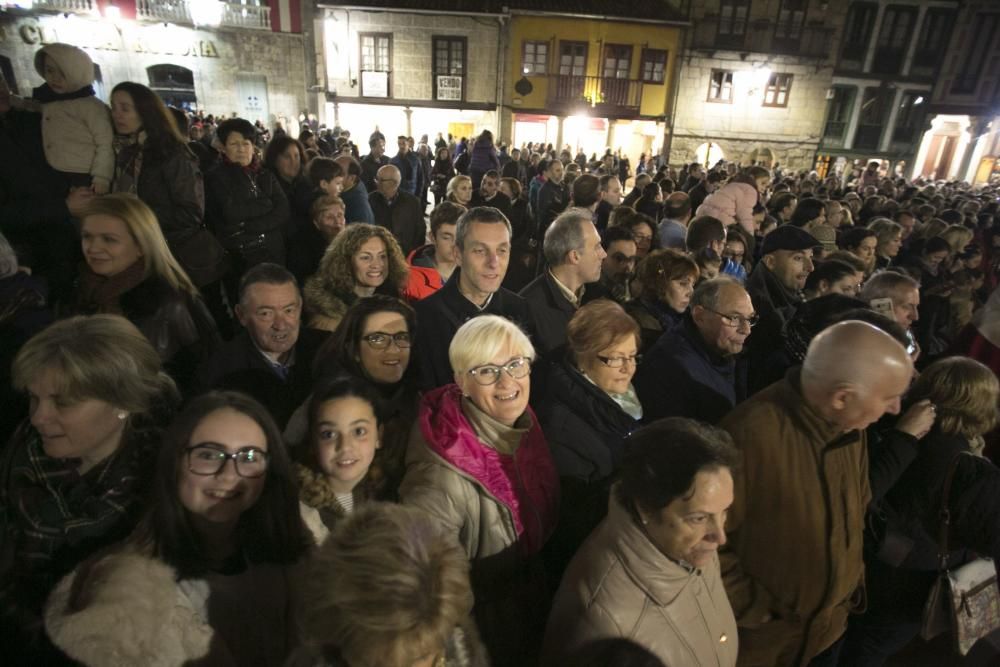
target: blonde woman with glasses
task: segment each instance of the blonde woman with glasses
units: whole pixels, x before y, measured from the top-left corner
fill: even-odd
[[[513,323],[499,316],[481,315],[466,322],[456,333],[448,349],[455,382],[424,394],[409,444],[406,473],[399,492],[402,502],[425,510],[459,540],[471,562],[476,622],[495,665],[535,664],[548,608],[548,590],[539,555],[555,528],[560,486],[547,442],[528,402],[531,388],[531,365],[536,353],[527,336]]]

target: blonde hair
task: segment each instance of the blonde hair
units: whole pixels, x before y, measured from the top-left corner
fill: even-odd
[[[450,200],[454,201],[454,192],[459,182],[464,181],[468,181],[471,187],[472,181],[470,177],[465,175],[457,175],[450,179],[446,187],[446,198]]]
[[[962,225],[949,225],[939,236],[945,240],[949,244],[952,254],[960,253],[974,239],[974,232]]]
[[[449,361],[454,373],[459,374],[481,365],[488,364],[504,349],[511,349],[515,356],[522,356],[534,359],[535,350],[527,335],[515,324],[506,318],[495,315],[482,315],[472,318],[460,327],[453,338],[449,347]]]
[[[151,208],[134,195],[126,193],[116,193],[97,197],[87,204],[80,217],[84,225],[87,217],[95,215],[105,215],[121,220],[125,225],[130,235],[141,251],[145,266],[144,279],[153,276],[159,277],[174,289],[193,295],[198,295],[197,289],[185,271],[171,253],[155,214]]]
[[[12,367],[13,387],[24,392],[30,382],[49,369],[56,373],[60,396],[71,402],[94,398],[132,413],[147,413],[159,396],[176,396],[176,388],[172,380],[162,370],[160,357],[144,335],[129,320],[117,315],[74,316],[55,323],[28,340],[18,353]]]
[[[369,503],[342,522],[312,556],[303,598],[303,628],[308,639],[327,648],[336,649],[348,665],[408,665],[423,656],[442,651],[455,629],[469,618],[473,602],[467,557],[455,538],[419,509],[388,503]]]
[[[994,428],[998,420],[998,399],[1000,395],[1000,383],[994,373],[986,366],[970,358],[957,356],[942,359],[931,364],[922,372],[909,393],[909,397],[913,402],[929,398],[936,407],[936,426],[945,434],[962,436],[969,439],[981,436]]]
[[[876,234],[877,242],[877,250],[882,248],[886,244],[893,240],[896,235],[902,233],[902,226],[891,220],[884,218],[878,218],[870,223],[868,228]]]
[[[316,221],[329,209],[335,207],[340,207],[346,211],[346,204],[339,196],[325,195],[316,199],[310,207],[310,221]]]

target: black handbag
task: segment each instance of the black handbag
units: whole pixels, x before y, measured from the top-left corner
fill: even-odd
[[[196,286],[200,288],[220,280],[230,268],[230,260],[225,250],[214,235],[202,225],[195,233],[174,244],[173,253],[175,257]]]

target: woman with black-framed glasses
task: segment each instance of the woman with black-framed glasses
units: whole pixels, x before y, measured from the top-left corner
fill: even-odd
[[[377,294],[360,300],[348,309],[337,329],[318,351],[314,363],[314,377],[325,378],[347,375],[370,383],[380,395],[383,433],[380,461],[385,478],[384,489],[388,497],[394,497],[404,472],[406,445],[417,414],[418,394],[410,372],[411,346],[416,324],[415,312],[407,303],[390,296]],[[287,423],[284,433],[285,441],[295,448],[307,438],[308,398]]]
[[[455,383],[428,392],[423,398],[407,451],[407,471],[399,491],[402,502],[425,510],[458,538],[471,562],[476,622],[494,665],[535,665],[549,605],[549,592],[540,556],[555,527],[559,500],[559,482],[547,442],[528,402],[531,386],[531,363],[536,352],[527,336],[513,322],[495,315],[480,315],[466,322],[456,333],[448,349]]]
[[[266,408],[245,395],[233,392],[213,392],[194,399],[173,423],[162,440],[147,513],[133,534],[119,547],[80,566],[56,587],[46,607],[46,630],[56,645],[73,659],[88,665],[120,663],[143,664],[282,665],[295,646],[290,570],[309,550],[313,541],[302,520],[292,469],[277,427]]]

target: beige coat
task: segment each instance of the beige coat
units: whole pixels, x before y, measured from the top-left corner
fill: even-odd
[[[594,640],[620,638],[633,642],[660,659],[664,665],[690,667],[733,667],[736,663],[738,644],[736,622],[722,584],[718,559],[714,557],[708,568],[691,570],[667,558],[652,544],[612,493],[607,517],[583,545],[572,561],[555,598],[546,633],[543,665],[567,665],[572,653]]]
[[[108,187],[114,175],[113,131],[109,107],[94,95],[51,102],[42,105],[42,134],[46,160],[55,170],[77,174],[90,174],[94,182]],[[36,53],[35,65],[39,75],[43,75],[42,55],[52,58],[62,70],[70,90],[74,91],[92,85],[94,72],[93,63],[84,50],[66,44],[49,44]]]

